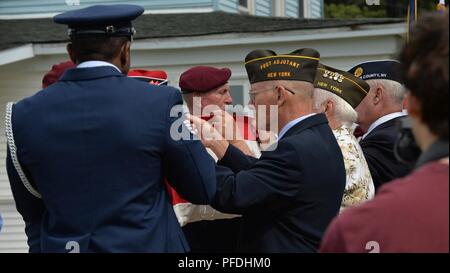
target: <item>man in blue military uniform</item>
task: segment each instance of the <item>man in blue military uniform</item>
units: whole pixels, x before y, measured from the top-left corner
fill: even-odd
[[[257,159],[247,156],[214,133],[214,141],[208,134],[211,130],[206,122],[191,116],[206,146],[212,149],[219,159],[216,169],[217,177],[217,191],[211,206],[222,212],[243,215],[237,250],[245,252],[316,252],[326,228],[339,211],[346,181],[346,175],[342,154],[324,114],[315,114],[313,108],[313,85],[319,61],[319,53],[312,49],[302,49],[286,55],[279,55],[269,50],[255,50],[246,57],[246,67],[252,89],[250,93],[251,103],[256,106],[278,106],[278,115],[261,117],[266,111],[257,111],[257,120],[264,120],[265,124],[258,124],[259,129],[268,130],[271,122],[278,121],[278,126],[274,129],[278,136],[278,142],[276,148],[263,152],[261,158]]]
[[[178,119],[170,115],[172,107],[183,104],[179,90],[168,87],[158,87],[126,77],[130,64],[130,45],[134,31],[130,22],[143,13],[143,8],[132,5],[114,5],[110,6],[95,6],[62,14],[55,17],[54,22],[69,25],[70,41],[67,48],[70,56],[77,68],[66,71],[58,82],[30,97],[8,106],[7,115],[8,156],[7,166],[10,182],[18,210],[25,220],[30,252],[185,252],[189,249],[176,218],[163,182],[166,176],[178,193],[193,203],[208,204],[215,192],[215,185],[211,184],[215,176],[214,163],[200,142],[193,140],[173,140],[170,130]]]

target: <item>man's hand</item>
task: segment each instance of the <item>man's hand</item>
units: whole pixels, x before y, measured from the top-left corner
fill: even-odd
[[[208,122],[214,125],[218,130],[221,134],[223,138],[229,142],[232,145],[238,148],[240,151],[249,156],[255,157],[255,154],[251,151],[249,147],[246,143],[243,134],[238,126],[238,122],[234,119],[232,115],[225,111],[217,111],[213,113],[213,117]],[[241,117],[242,119],[245,117]]]
[[[222,159],[225,153],[228,148],[229,144],[222,136],[214,127],[213,125],[206,121],[205,121],[198,117],[188,114],[187,116],[188,120],[192,123],[192,129],[198,136],[204,145],[206,147],[211,149],[218,158],[218,160]]]
[[[277,141],[277,139],[276,135],[272,132],[268,131],[260,130],[258,132],[260,143],[260,147],[262,151],[266,151],[269,148]]]
[[[225,111],[214,111],[213,116],[208,122],[214,126],[224,139],[228,141],[232,144],[240,140],[244,140],[237,125],[232,115]]]
[[[208,122],[198,117],[189,114],[188,113],[187,118],[190,123],[186,123],[186,126],[191,126],[192,131],[195,132],[204,144],[207,146],[205,143],[206,143],[210,141],[223,140],[223,137],[215,127],[215,125]]]

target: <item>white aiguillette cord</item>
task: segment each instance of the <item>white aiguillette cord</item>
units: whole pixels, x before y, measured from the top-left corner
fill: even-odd
[[[6,107],[5,126],[6,132],[7,142],[10,152],[11,159],[14,166],[23,184],[28,191],[34,196],[40,199],[42,199],[41,195],[30,183],[22,169],[17,157],[17,149],[15,144],[12,126],[12,109],[14,104],[13,102],[9,102]]]

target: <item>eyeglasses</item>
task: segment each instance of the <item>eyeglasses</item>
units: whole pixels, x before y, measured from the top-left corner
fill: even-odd
[[[279,87],[277,86],[269,89],[257,90],[256,91],[250,90],[250,92],[248,93],[250,97],[250,102],[254,102],[255,99],[257,94],[269,91],[275,90]],[[283,86],[284,89],[294,95],[295,95],[295,92]]]

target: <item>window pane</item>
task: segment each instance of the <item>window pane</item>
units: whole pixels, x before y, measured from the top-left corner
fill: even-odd
[[[230,92],[233,99],[233,105],[240,105],[244,106],[244,87],[241,85],[232,85],[231,88],[231,92]]]
[[[248,1],[246,0],[239,0],[239,5],[244,7],[248,8]]]

